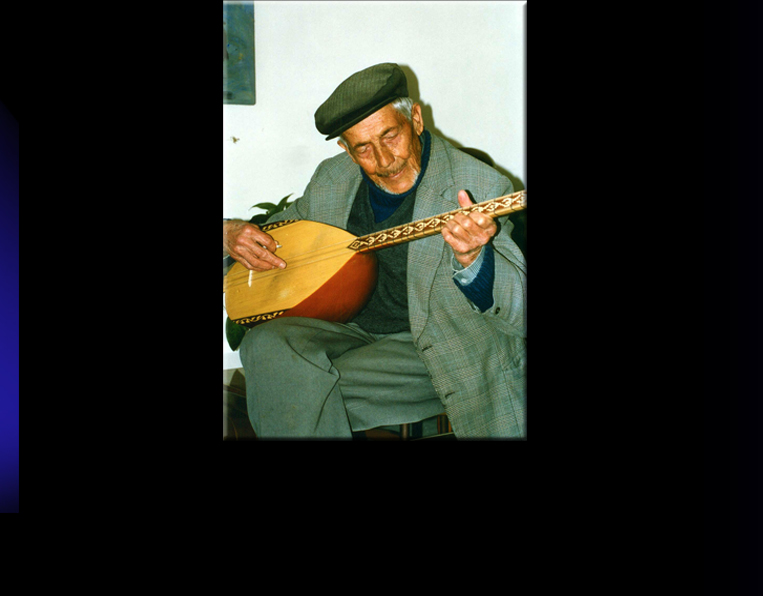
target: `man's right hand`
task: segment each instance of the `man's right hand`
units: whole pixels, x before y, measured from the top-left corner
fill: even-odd
[[[243,221],[223,221],[223,250],[248,269],[259,272],[286,267],[286,262],[274,255],[278,246],[273,238],[260,230],[259,226]]]

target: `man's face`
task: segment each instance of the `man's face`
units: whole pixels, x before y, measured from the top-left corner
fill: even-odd
[[[414,104],[412,108],[412,125],[390,103],[346,131],[342,135],[349,145],[349,149],[343,146],[354,162],[360,166],[371,180],[389,193],[400,194],[411,189],[415,183],[421,168],[421,143],[418,138],[423,130],[420,104]]]

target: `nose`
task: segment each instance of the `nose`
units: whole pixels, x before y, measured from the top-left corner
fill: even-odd
[[[385,169],[389,167],[395,161],[395,157],[390,150],[384,147],[375,148],[375,157],[377,164],[380,168]]]

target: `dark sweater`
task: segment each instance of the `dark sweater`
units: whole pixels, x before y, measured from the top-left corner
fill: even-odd
[[[370,333],[393,333],[410,329],[407,295],[407,264],[408,242],[375,252],[379,262],[379,277],[376,288],[367,305],[353,321]],[[415,184],[410,190],[398,195],[388,193],[380,188],[360,169],[364,182],[360,185],[348,220],[347,229],[353,234],[361,236],[397,226],[412,221],[416,192],[425,175],[430,156],[431,134],[425,130],[421,136],[422,146],[421,172]],[[462,292],[480,311],[485,312],[493,305],[494,259],[492,247],[487,245],[484,251],[483,260],[476,278],[470,284],[461,284],[454,278],[454,283]]]

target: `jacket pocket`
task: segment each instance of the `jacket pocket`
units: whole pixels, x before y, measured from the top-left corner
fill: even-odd
[[[527,357],[526,339],[522,337],[510,336],[504,340],[503,344],[504,368],[507,372],[524,374],[524,370],[526,369]]]

